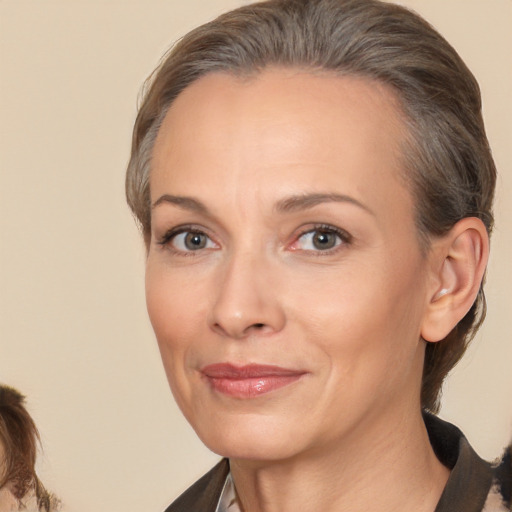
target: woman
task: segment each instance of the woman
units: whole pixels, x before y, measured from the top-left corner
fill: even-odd
[[[43,512],[51,512],[58,509],[58,501],[55,496],[48,492],[38,478],[35,468],[37,448],[39,434],[34,422],[24,406],[24,398],[16,389],[0,384],[0,512],[12,512],[20,510],[37,510]]]
[[[146,289],[148,309],[172,392],[186,417],[206,446],[226,458],[169,507],[168,511],[302,511],[381,510],[452,511],[508,510],[501,487],[490,465],[479,459],[458,429],[436,418],[443,379],[463,354],[486,312],[482,286],[488,255],[496,174],[482,122],[479,86],[454,49],[422,19],[401,7],[372,0],[274,0],[237,9],[189,33],[172,49],[152,79],[136,121],[127,180],[127,200],[141,226],[147,248]]]

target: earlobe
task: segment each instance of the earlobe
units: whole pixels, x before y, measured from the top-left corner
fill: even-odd
[[[481,285],[488,259],[489,243],[487,231],[482,221],[473,217],[461,219],[444,237],[436,242],[431,254],[433,259],[432,266],[435,274],[432,280],[433,286],[430,290],[425,315],[423,321],[421,335],[426,341],[435,342],[443,340],[466,314],[474,303]]]

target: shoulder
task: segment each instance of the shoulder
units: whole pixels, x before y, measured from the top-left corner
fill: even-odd
[[[464,510],[464,512],[510,512],[510,499],[512,479],[512,466],[510,446],[501,460],[494,464],[485,461],[478,456],[460,430],[455,426],[429,414],[425,414],[424,419],[432,446],[439,460],[452,471],[435,512],[451,512],[455,510]]]
[[[227,459],[223,459],[213,468],[190,487],[182,494],[167,508],[165,512],[215,512],[226,478],[229,472],[229,464]]]
[[[484,512],[499,512],[512,510],[512,443],[505,451],[503,456],[497,463],[493,465],[493,479],[490,491],[485,505]]]

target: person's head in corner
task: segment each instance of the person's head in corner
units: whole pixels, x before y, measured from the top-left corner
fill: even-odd
[[[38,446],[40,439],[36,425],[26,409],[23,395],[13,388],[5,385],[0,385],[0,511],[23,510],[28,501],[35,501],[40,512],[52,512],[58,508],[58,500],[50,493],[45,488],[37,476],[35,468]]]

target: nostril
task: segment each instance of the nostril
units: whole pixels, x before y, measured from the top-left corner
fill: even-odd
[[[253,324],[254,327],[258,329],[260,329],[264,327],[264,324],[262,323],[257,323]]]

